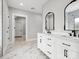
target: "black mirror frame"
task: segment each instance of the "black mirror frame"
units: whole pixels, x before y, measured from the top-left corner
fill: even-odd
[[[72,0],[69,4],[68,3],[64,9],[64,30],[70,31],[72,30],[67,30],[66,27],[66,14],[65,16],[66,12],[65,12],[67,7],[71,4],[77,0]],[[73,29],[72,31],[74,31]]]
[[[46,18],[48,14],[52,13],[53,15],[53,29],[52,30],[56,29],[55,28],[55,19],[54,21],[55,17],[55,16],[53,12],[48,12],[45,17],[45,29],[47,29],[47,23],[46,25],[47,21]]]

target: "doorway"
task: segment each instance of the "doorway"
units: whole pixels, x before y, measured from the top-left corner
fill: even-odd
[[[25,41],[26,43],[26,39],[27,35],[26,36],[27,28],[26,30],[27,25],[26,27],[27,23],[26,21],[27,19],[26,20],[27,17],[23,15],[14,14],[13,16],[12,25],[12,41],[13,39],[16,46],[20,46],[24,44]]]
[[[26,27],[25,29],[26,26],[25,21],[25,17],[16,16],[15,19],[15,38],[16,44],[17,42],[22,43],[22,41],[25,41],[26,37],[25,39],[25,34],[26,30],[25,32]]]

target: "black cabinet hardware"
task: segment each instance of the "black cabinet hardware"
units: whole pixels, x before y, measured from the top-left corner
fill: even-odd
[[[51,40],[51,38],[48,38],[48,40]]]
[[[51,52],[47,51],[48,54],[53,54]]]
[[[64,55],[67,59],[68,55],[68,50],[64,49]]]
[[[66,46],[72,46],[70,45],[65,43],[61,43]]]
[[[48,44],[47,44],[50,48],[52,45]]]
[[[40,43],[42,43],[42,39],[40,39]]]

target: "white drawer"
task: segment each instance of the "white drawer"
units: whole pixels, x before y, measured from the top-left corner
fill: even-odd
[[[55,42],[55,44],[62,46],[62,44],[66,42],[66,40],[59,39],[57,38]]]
[[[79,53],[79,44],[78,44],[74,42],[68,41],[66,41],[62,43],[62,46],[67,47],[69,49]]]
[[[56,56],[56,51],[53,50],[56,50],[50,47],[45,49],[45,54],[50,58],[54,58],[55,54]]]
[[[56,44],[61,46],[64,47],[65,47],[72,50],[76,52],[79,52],[79,44],[77,44],[77,43],[66,40],[61,40],[63,41],[59,40],[56,42]]]
[[[50,59],[52,56],[52,52],[48,50],[46,50],[45,53]]]

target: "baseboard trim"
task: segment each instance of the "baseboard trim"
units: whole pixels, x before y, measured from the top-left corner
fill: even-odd
[[[15,38],[21,38],[23,36],[15,36]]]
[[[30,39],[26,39],[26,41],[36,41],[38,39],[36,38],[32,38]]]

